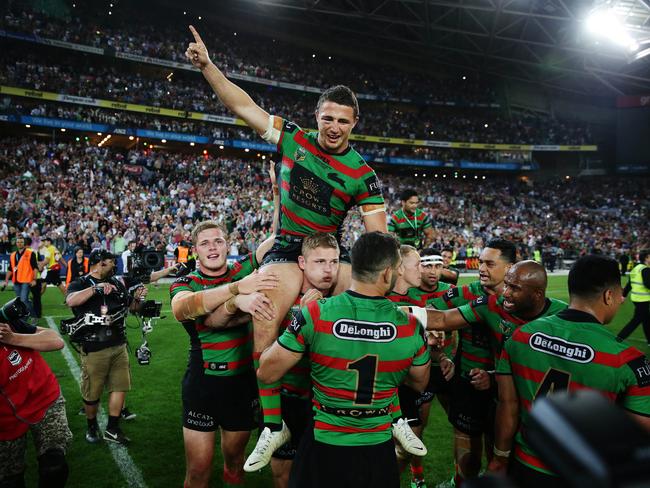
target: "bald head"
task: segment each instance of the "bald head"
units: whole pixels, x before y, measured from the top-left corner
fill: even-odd
[[[511,267],[504,278],[503,303],[504,309],[509,313],[514,313],[522,317],[533,317],[537,315],[544,309],[546,298],[545,294],[547,283],[547,276],[544,267],[535,261],[527,260],[515,264]]]
[[[534,288],[545,290],[547,286],[547,274],[545,268],[538,262],[531,260],[524,260],[513,265],[508,272],[520,282],[524,285]]]

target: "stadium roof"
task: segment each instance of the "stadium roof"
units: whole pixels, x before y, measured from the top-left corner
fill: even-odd
[[[343,36],[346,44],[357,50],[378,49],[397,58],[420,64],[430,62],[541,84],[550,88],[561,89],[592,95],[620,95],[648,93],[650,86],[650,56],[635,60],[629,49],[613,45],[585,31],[585,19],[595,9],[609,7],[639,45],[637,52],[650,48],[650,0],[614,0],[607,2],[588,0],[229,0],[218,4],[220,13],[230,10],[252,20],[251,15],[290,30],[295,36],[330,42]]]

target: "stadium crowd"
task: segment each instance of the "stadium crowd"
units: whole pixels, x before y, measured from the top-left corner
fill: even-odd
[[[257,140],[257,136],[245,127],[233,127],[203,123],[167,117],[159,117],[147,114],[137,114],[101,108],[52,103],[47,104],[27,99],[6,97],[0,101],[0,111],[7,114],[64,119],[79,122],[106,124],[130,128],[136,128],[205,136],[218,140],[224,139]],[[416,147],[401,145],[386,145],[374,143],[355,142],[354,146],[357,151],[371,158],[398,157],[449,162],[468,161],[491,162],[504,161],[529,162],[531,158],[530,152],[514,151],[507,154],[503,152],[444,148]]]
[[[480,474],[484,433],[488,471],[503,473],[512,461],[519,480],[541,480],[536,485],[547,487],[553,473],[514,432],[517,418],[526,431],[528,406],[547,390],[589,388],[609,393],[650,428],[650,391],[646,359],[640,351],[601,333],[624,302],[618,263],[604,256],[639,253],[650,246],[646,195],[624,178],[527,179],[449,169],[399,171],[393,166],[376,167],[380,178],[347,144],[359,108],[354,93],[344,85],[325,90],[318,102],[318,132],[306,132],[264,110],[309,126],[315,102],[304,96],[255,90],[257,104],[215,67],[195,29],[186,55],[232,112],[279,151],[282,163],[276,180],[267,155],[243,157],[213,145],[179,152],[135,143],[128,149],[65,135],[63,139],[0,138],[0,253],[10,253],[10,274],[15,294],[40,293],[38,257],[24,245],[49,252],[48,279],[56,253],[50,242],[65,255],[76,255],[66,266],[82,277],[69,282],[64,300],[76,317],[61,327],[94,325],[70,340],[81,344],[81,392],[88,425],[86,442],[99,442],[98,406],[104,389],[109,390],[109,415],[103,440],[128,445],[117,423],[124,417],[124,396],[131,387],[124,320],[128,309],[142,312],[147,289],[138,279],[112,276],[117,259],[133,242],[177,255],[179,275],[169,289],[171,312],[189,335],[190,353],[181,391],[186,472],[184,486],[209,486],[218,429],[225,485],[243,485],[245,472],[257,472],[270,462],[276,487],[399,486],[400,473],[410,464],[411,488],[427,488],[422,459],[428,452],[422,437],[432,399],[437,395],[454,429],[454,487]],[[30,57],[5,63],[0,82],[44,90],[229,115],[202,82],[183,83],[183,74],[164,81],[96,66],[85,69]],[[535,116],[482,119],[474,110],[419,109],[368,102],[368,125],[378,134],[488,142],[585,143],[591,138],[588,127]],[[166,39],[184,39],[171,29],[131,31],[128,22],[115,31],[88,22],[51,22],[30,13],[3,18],[6,27],[71,41],[180,60],[183,50]],[[281,77],[323,84],[319,74],[298,69],[301,54],[272,56],[287,49],[241,43],[214,56],[216,63],[268,77],[276,67],[260,60],[279,59]],[[159,118],[30,102],[23,106],[8,98],[3,106],[18,113],[133,123],[142,128],[141,117],[164,126]],[[547,275],[539,260],[540,247],[576,261],[567,280],[571,304],[546,296]],[[556,333],[558,344],[584,344],[600,362],[583,368],[571,349],[560,354],[553,344],[537,349],[522,334]],[[378,71],[363,83],[383,95],[407,93],[427,81],[411,75],[401,87],[401,76]],[[453,253],[458,261],[481,254],[479,279],[456,287],[459,273],[445,261]],[[399,224],[415,237],[412,248],[385,232]],[[119,357],[119,377],[92,370]],[[135,352],[138,362],[147,365],[150,356],[143,326],[143,343]],[[52,463],[67,478],[64,444]],[[256,445],[244,463],[246,446],[255,427],[261,431]],[[27,402],[15,408],[8,396],[11,422],[16,425]],[[422,213],[415,212],[407,213],[408,200],[419,197]],[[15,462],[14,485],[20,487],[25,467]],[[543,362],[549,356],[564,358],[566,370]],[[0,324],[0,341],[12,341],[12,333]],[[32,309],[33,323],[23,325],[34,334],[39,313]],[[418,254],[420,230],[430,247]],[[566,322],[577,323],[581,333],[572,336]],[[235,262],[226,258],[250,252],[254,254]],[[417,149],[427,158],[443,152]],[[381,146],[360,145],[364,149],[381,153]],[[227,46],[223,39],[211,36],[208,42]],[[630,293],[650,294],[637,284]],[[488,151],[480,159],[498,159]],[[494,445],[486,440],[495,428]],[[537,371],[533,382],[525,371]]]
[[[229,72],[323,88],[328,86],[329,80],[335,79],[350,86],[358,92],[382,96],[411,98],[416,92],[428,103],[455,101],[463,105],[479,103],[487,104],[496,102],[497,94],[494,88],[485,83],[470,78],[464,79],[462,95],[458,92],[458,80],[449,78],[439,78],[372,65],[356,63],[352,66],[339,63],[337,58],[326,54],[319,54],[314,58],[312,52],[278,40],[254,36],[242,32],[236,33],[217,24],[211,24],[215,32],[205,35],[211,44],[221,46],[222,50],[215,54],[215,60]],[[90,9],[82,14],[77,10],[67,19],[54,18],[23,8],[16,8],[1,19],[0,27],[12,32],[32,34],[39,37],[111,49],[116,51],[185,63],[184,51],[188,33],[185,29],[185,21],[169,26],[169,19],[156,19],[155,25],[143,26],[127,14],[120,18],[114,16],[115,26],[105,26],[105,19],[93,18],[95,13]],[[327,81],[324,77],[324,70],[313,68],[327,66]],[[230,42],[235,36],[237,42]]]
[[[493,109],[480,109],[436,107],[418,107],[379,102],[364,102],[361,107],[361,118],[355,130],[358,134],[415,139],[492,143],[581,145],[594,143],[589,126],[584,123],[556,119],[547,115],[523,112],[506,116]],[[0,74],[0,84],[53,92],[67,95],[105,99],[172,109],[230,116],[227,110],[206,86],[186,77],[166,78],[162,71],[154,78],[133,74],[114,66],[109,68],[96,65],[74,66],[64,62],[60,64],[33,56],[9,59]],[[262,90],[256,89],[250,93],[258,104],[270,113],[288,117],[303,127],[314,126],[313,111],[316,95],[266,88]],[[167,121],[160,125],[183,126],[185,132],[202,133],[213,132],[213,124]],[[133,116],[128,114],[119,116],[120,121]]]
[[[57,247],[69,255],[78,244],[88,252],[97,246],[119,251],[131,239],[172,252],[197,221],[214,216],[226,224],[233,241],[233,254],[243,254],[269,233],[272,217],[272,197],[267,177],[259,160],[232,159],[208,154],[171,152],[147,149],[125,151],[88,144],[6,139],[0,144],[0,165],[7,169],[0,190],[4,202],[0,230],[0,253],[11,249],[10,239],[17,232],[26,232],[38,244],[41,235],[52,235]],[[650,233],[647,227],[638,226],[648,202],[625,179],[553,180],[530,185],[517,179],[489,175],[486,179],[473,179],[476,175],[444,173],[437,175],[430,171],[418,177],[381,173],[386,197],[392,209],[399,208],[401,191],[412,188],[419,192],[423,208],[434,224],[435,246],[453,246],[461,259],[470,247],[479,250],[491,235],[510,239],[518,244],[522,257],[532,256],[534,248],[551,244],[563,250],[564,256],[570,258],[592,251],[613,255],[632,252],[650,244]],[[343,244],[352,244],[362,232],[361,216],[353,212],[343,224]]]

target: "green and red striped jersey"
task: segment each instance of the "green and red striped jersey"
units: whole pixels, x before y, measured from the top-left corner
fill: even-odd
[[[307,400],[311,397],[310,363],[307,355],[303,355],[299,362],[290,369],[282,378],[281,392],[283,395],[295,397]],[[300,293],[287,315],[281,324],[280,331],[286,330],[293,318],[300,310],[300,303],[304,294]]]
[[[388,231],[394,233],[402,245],[410,245],[418,249],[424,244],[424,230],[433,226],[431,220],[422,209],[415,209],[414,214],[410,215],[406,214],[402,208],[390,216],[388,222]]]
[[[529,319],[524,319],[516,316],[505,311],[503,307],[504,298],[502,296],[490,295],[480,297],[467,304],[458,307],[458,310],[466,321],[470,324],[476,323],[485,325],[490,330],[492,346],[495,360],[499,358],[504,343],[512,334],[517,327],[542,317],[554,315],[562,310],[566,309],[568,305],[563,301],[552,298],[546,298],[545,306],[541,313],[536,317]]]
[[[432,291],[426,291],[416,287],[410,287],[404,296],[393,291],[386,297],[398,306],[415,306],[422,307],[433,306],[437,299],[443,296],[452,285],[446,283],[438,282],[436,290]],[[454,349],[453,332],[445,332],[445,339],[443,344],[442,351],[447,357],[452,358],[454,354]]]
[[[340,238],[340,228],[350,208],[354,206],[385,206],[380,183],[375,173],[359,154],[350,146],[342,154],[332,154],[319,146],[317,139],[318,133],[305,131],[293,123],[274,116],[274,123],[280,131],[279,141],[277,145],[278,151],[282,155],[281,168],[277,177],[280,190],[280,218],[278,235],[308,236],[318,232],[334,233]]]
[[[471,325],[459,331],[459,341],[455,357],[456,372],[466,379],[470,379],[469,372],[475,368],[489,370],[494,369],[494,357],[491,349],[490,336],[486,328],[476,324]],[[440,310],[456,308],[466,304],[484,295],[488,295],[478,280],[466,285],[451,288],[441,297],[434,299],[432,306]]]
[[[392,401],[411,366],[426,365],[430,359],[422,325],[414,316],[403,312],[384,297],[370,297],[347,291],[341,295],[312,302],[295,316],[289,327],[279,339],[280,344],[291,351],[309,354],[315,416],[314,434],[317,441],[333,445],[350,446],[375,445],[391,439]]]
[[[204,368],[204,374],[218,376],[233,376],[243,373],[252,369],[252,324],[250,323],[236,327],[221,329],[216,329],[204,326],[206,316],[182,322],[190,338],[190,344],[189,367]],[[171,298],[182,291],[198,292],[240,280],[254,271],[258,266],[254,253],[242,258],[238,261],[227,265],[227,270],[223,275],[216,277],[204,275],[198,270],[176,280],[170,287],[170,294]]]
[[[637,349],[621,342],[591,315],[577,310],[567,309],[553,316],[544,317],[519,327],[506,342],[497,365],[497,374],[512,375],[520,403],[520,427],[515,440],[515,456],[519,461],[533,469],[553,475],[526,442],[525,430],[529,420],[529,411],[534,400],[557,390],[570,390],[589,389],[598,391],[611,401],[634,413],[646,416],[650,416],[650,365],[646,357]]]

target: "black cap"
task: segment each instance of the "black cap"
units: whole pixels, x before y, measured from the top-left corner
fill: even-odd
[[[105,249],[93,249],[89,256],[89,265],[93,265],[107,259],[116,259],[116,256],[111,253]]]

